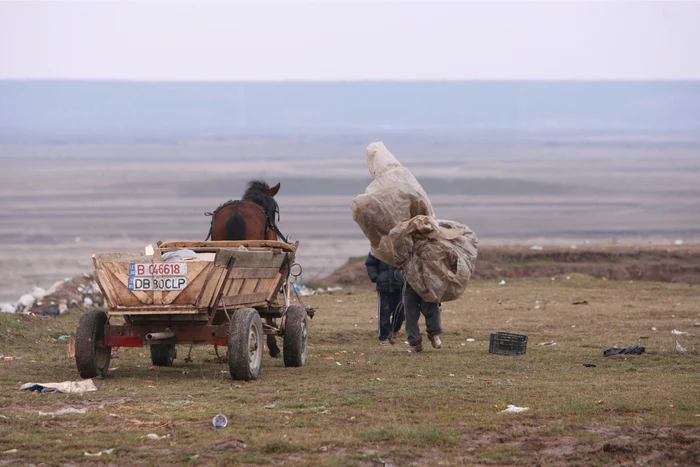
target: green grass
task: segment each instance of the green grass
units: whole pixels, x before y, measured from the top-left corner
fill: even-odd
[[[17,390],[23,382],[47,382],[79,379],[72,359],[65,358],[67,343],[55,337],[74,333],[79,314],[75,313],[49,320],[28,316],[0,316],[0,354],[25,357],[20,361],[0,362],[0,462],[62,464],[88,461],[118,464],[246,464],[331,465],[426,464],[545,465],[570,463],[581,465],[643,462],[693,464],[700,452],[700,362],[700,341],[694,323],[700,321],[700,288],[685,285],[604,281],[576,276],[542,280],[512,280],[500,287],[495,281],[473,282],[462,299],[443,304],[444,348],[410,355],[400,345],[379,348],[376,337],[375,292],[359,288],[342,294],[305,297],[305,302],[319,310],[310,324],[309,358],[304,368],[285,368],[281,360],[264,357],[261,379],[249,383],[231,380],[225,364],[215,363],[213,347],[195,347],[191,364],[183,361],[188,348],[180,347],[175,366],[151,371],[148,349],[128,349],[110,364],[118,369],[103,380],[94,380],[99,391],[83,395],[26,393]],[[527,354],[517,357],[488,354],[488,335],[497,330],[529,335]],[[646,345],[647,354],[604,358],[602,352],[613,345]],[[88,414],[44,417],[37,414],[69,406],[88,409]],[[229,417],[228,427],[215,431],[210,420],[219,412]],[[501,413],[508,404],[531,407],[522,414]],[[116,451],[98,459],[83,456],[111,448]],[[171,438],[155,441],[144,438],[149,432]],[[681,355],[675,351],[676,339],[690,351]],[[672,328],[691,332],[689,336],[671,336]],[[571,301],[587,299],[589,306],[572,306]],[[544,341],[556,341],[556,346],[537,346]],[[604,449],[612,438],[618,444]]]

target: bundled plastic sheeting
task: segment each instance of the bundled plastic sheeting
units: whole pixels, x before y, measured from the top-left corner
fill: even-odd
[[[415,217],[394,227],[382,240],[374,253],[392,257],[394,263],[403,267],[405,276],[413,289],[426,301],[436,303],[458,299],[462,295],[473,272],[477,254],[478,238],[467,226],[449,220],[439,220],[426,216],[415,216]]]
[[[400,164],[382,143],[371,143],[367,149],[367,163],[374,180],[367,188],[364,194],[356,197],[352,204],[352,215],[370,241],[373,255],[382,260],[393,265],[403,267],[407,280],[416,292],[427,301],[436,303],[457,299],[463,294],[473,270],[477,254],[478,238],[467,226],[451,221],[435,219],[431,204],[424,190],[410,172]]]
[[[383,236],[387,236],[393,227],[418,215],[434,216],[433,208],[424,190],[412,174],[400,164],[382,142],[370,144],[367,148],[367,163],[370,173],[374,179],[366,189],[364,194],[357,196],[352,203],[352,216],[370,242],[373,252],[379,253],[376,257],[391,264],[396,264],[376,251]]]

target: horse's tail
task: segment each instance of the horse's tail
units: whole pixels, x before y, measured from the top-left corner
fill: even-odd
[[[244,218],[236,211],[233,216],[228,219],[225,226],[226,240],[246,240],[246,223]]]

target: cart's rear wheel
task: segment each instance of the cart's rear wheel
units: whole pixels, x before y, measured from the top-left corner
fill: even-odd
[[[107,373],[111,357],[111,347],[107,347],[103,345],[104,333],[104,328],[107,322],[107,317],[106,313],[100,310],[94,309],[86,312],[80,317],[77,328],[75,343],[75,359],[77,368],[82,378],[90,378],[100,376],[104,377]]]
[[[263,353],[263,327],[261,319],[256,309],[249,308],[235,311],[230,322],[228,340],[228,361],[230,373],[233,379],[246,381],[257,379],[260,375]]]
[[[150,346],[151,358],[153,365],[160,366],[171,366],[177,354],[176,351],[176,344],[153,344]]]
[[[296,305],[290,305],[286,312],[286,320],[284,328],[283,354],[285,367],[299,367],[304,366],[307,354],[308,324],[306,311],[303,307]]]

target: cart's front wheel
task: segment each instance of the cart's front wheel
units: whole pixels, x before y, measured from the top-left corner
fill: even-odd
[[[307,354],[308,324],[306,311],[303,307],[296,305],[292,305],[287,309],[286,316],[286,320],[284,328],[283,354],[285,367],[299,367],[304,366]]]
[[[87,311],[80,317],[77,328],[75,343],[75,359],[77,368],[82,378],[89,378],[106,375],[108,371],[111,355],[111,347],[104,346],[104,328],[107,322],[107,316],[105,312],[96,309]]]
[[[228,361],[230,373],[233,379],[246,381],[257,379],[260,375],[263,353],[263,327],[261,319],[256,309],[249,308],[235,311],[230,322],[228,341]]]
[[[172,366],[173,362],[176,357],[176,344],[153,344],[150,346],[151,358],[153,365],[158,366]]]

